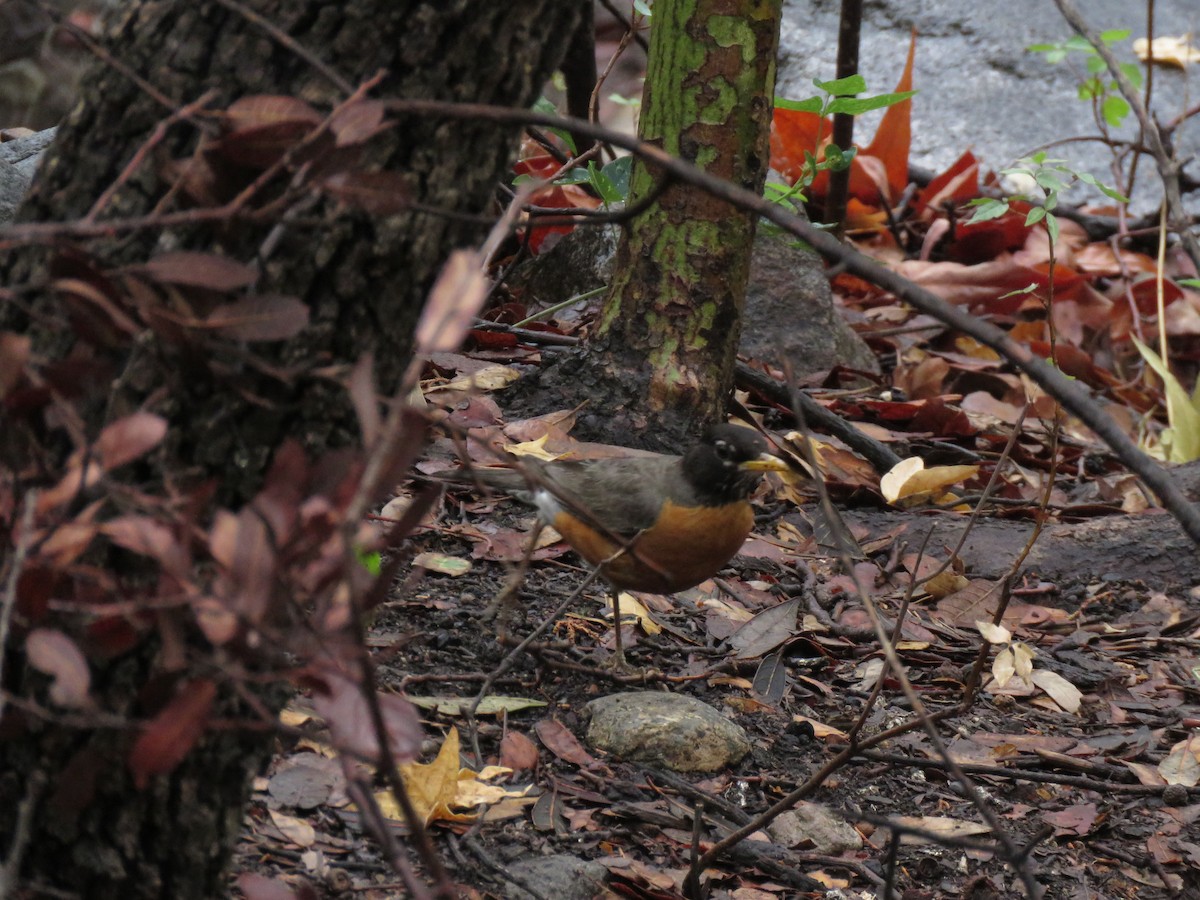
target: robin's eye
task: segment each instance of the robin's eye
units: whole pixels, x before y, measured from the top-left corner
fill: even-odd
[[[728,442],[722,441],[716,441],[713,446],[716,453],[722,460],[727,461],[732,460],[734,453],[732,446]]]

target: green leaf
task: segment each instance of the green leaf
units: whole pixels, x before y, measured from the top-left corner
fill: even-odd
[[[594,164],[589,162],[588,173],[591,177],[591,184],[605,204],[621,202],[625,197],[617,188],[603,171],[595,168]]]
[[[1171,426],[1170,430],[1162,435],[1163,445],[1168,460],[1174,462],[1187,462],[1200,458],[1200,411],[1180,383],[1157,353],[1144,344],[1135,336],[1131,335],[1134,344],[1147,363],[1163,382],[1168,404],[1168,416]]]
[[[641,105],[641,97],[627,97],[617,93],[612,93],[606,98],[611,102],[619,106],[636,107]]]
[[[1112,29],[1101,32],[1100,39],[1104,44],[1109,45],[1116,42],[1125,40],[1129,38],[1131,31],[1127,29]]]
[[[1045,207],[1036,206],[1028,212],[1024,225],[1027,227],[1031,226],[1043,220],[1047,214]]]
[[[1058,176],[1055,172],[1043,169],[1034,174],[1034,179],[1036,183],[1048,192],[1060,192],[1066,190],[1068,186]]]
[[[1121,63],[1118,67],[1128,80],[1133,84],[1135,88],[1141,88],[1143,79],[1141,69],[1138,64],[1128,63]]]
[[[602,172],[618,193],[618,199],[624,200],[628,197],[631,171],[634,158],[631,154],[614,160],[603,167]]]
[[[1060,231],[1057,217],[1050,213],[1046,213],[1045,222],[1051,243],[1054,244],[1058,241]]]
[[[895,105],[914,96],[918,91],[907,91],[864,98],[855,98],[841,97],[834,100],[829,104],[827,110],[830,114],[841,113],[853,115],[859,115],[865,112]]]
[[[646,18],[652,18],[652,10],[649,4],[644,0],[634,0],[633,7],[636,12]]]
[[[548,115],[559,115],[559,112],[554,103],[544,96],[541,96],[533,105],[533,110],[540,113]],[[576,145],[574,139],[569,132],[563,129],[555,128],[547,128],[546,130],[562,139],[564,143],[569,149],[573,156],[577,153]]]
[[[1089,173],[1085,172],[1076,173],[1078,178],[1082,181],[1098,189],[1110,198],[1122,203],[1129,203],[1130,199],[1116,190],[1100,182],[1093,176]]]
[[[829,144],[825,149],[825,159],[819,168],[831,171],[840,171],[849,167],[857,152],[857,148],[853,147],[845,151],[833,144]]]
[[[1072,35],[1061,45],[1068,50],[1077,51],[1095,54],[1095,50],[1087,39],[1078,35]]]
[[[842,97],[861,93],[867,89],[866,81],[861,75],[855,74],[844,78],[824,82],[814,79],[813,83],[819,89],[835,97]]]
[[[970,205],[976,206],[976,210],[966,224],[970,224],[999,218],[1009,211],[1008,201],[985,198],[970,201]]]
[[[781,109],[805,112],[820,113],[822,109],[822,102],[821,98],[815,96],[801,101],[790,100],[777,96],[774,98],[774,105],[776,109]]]
[[[1185,287],[1200,289],[1200,279],[1192,278],[1180,279],[1176,282]]]
[[[1113,127],[1119,127],[1131,111],[1128,103],[1122,97],[1109,93],[1102,102],[1101,109],[1104,120]]]
[[[381,554],[377,551],[369,552],[360,547],[355,547],[355,553],[356,557],[361,565],[373,576],[378,576],[381,571]]]
[[[590,183],[592,179],[590,173],[585,169],[577,167],[573,169],[556,179],[555,183],[560,185],[583,184]]]

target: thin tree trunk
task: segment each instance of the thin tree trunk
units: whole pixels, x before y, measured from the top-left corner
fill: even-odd
[[[731,386],[756,219],[704,193],[683,185],[668,185],[654,204],[627,224],[618,249],[615,280],[591,342],[596,386],[592,392],[600,416],[615,415],[615,424],[601,421],[598,428],[663,449],[676,449],[686,436],[723,416]],[[655,7],[640,136],[718,176],[755,191],[761,191],[769,161],[768,141],[772,107],[781,2],[777,0],[659,0]],[[632,171],[630,206],[656,192],[658,175],[637,160]]]

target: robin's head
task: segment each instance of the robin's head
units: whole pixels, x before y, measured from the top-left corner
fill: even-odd
[[[785,471],[789,468],[784,461],[770,453],[766,442],[759,434],[747,428],[730,425],[717,425],[708,429],[700,442],[693,446],[683,457],[682,467],[684,476],[703,501],[713,505],[744,499],[753,491],[764,471]]]

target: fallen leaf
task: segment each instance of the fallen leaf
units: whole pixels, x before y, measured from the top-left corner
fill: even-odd
[[[1152,42],[1144,38],[1135,39],[1132,48],[1138,59],[1144,62],[1153,59],[1153,62],[1177,67],[1182,69],[1193,63],[1200,62],[1200,50],[1191,45],[1192,34],[1186,34],[1181,36],[1162,36],[1154,38]]]
[[[434,761],[428,764],[406,763],[398,767],[415,814],[426,824],[436,819],[448,821],[471,821],[473,817],[452,812],[450,808],[456,794],[459,770],[460,739],[456,728],[451,727]],[[385,812],[390,818],[403,818],[397,815],[390,792],[382,792],[377,798]]]
[[[1200,734],[1194,733],[1189,737],[1173,746],[1167,756],[1158,766],[1158,772],[1167,784],[1178,784],[1194,788],[1200,781]]]

